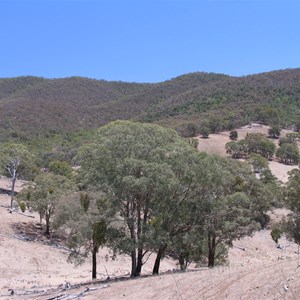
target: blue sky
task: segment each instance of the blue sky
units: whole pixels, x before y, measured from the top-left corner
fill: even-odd
[[[81,76],[100,79],[139,82],[160,82],[190,72],[200,71],[222,73],[237,76],[257,73],[279,69],[300,67],[300,1],[260,0],[239,0],[233,1],[193,0],[112,0],[108,1],[76,0],[0,0],[0,77],[12,77],[24,75],[42,76],[48,78],[58,78],[72,76]]]

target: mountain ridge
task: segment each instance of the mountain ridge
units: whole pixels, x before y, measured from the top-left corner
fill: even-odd
[[[131,83],[119,81],[108,81],[76,76],[70,77],[49,79],[41,77],[25,76],[10,78],[0,78],[0,127],[6,131],[0,135],[1,140],[5,141],[12,135],[21,135],[30,138],[50,131],[60,133],[92,129],[117,119],[129,119],[150,122],[155,122],[176,128],[188,123],[199,124],[212,118],[220,118],[223,123],[222,129],[243,125],[249,121],[261,121],[265,123],[279,122],[283,126],[289,126],[300,118],[300,69],[286,69],[238,77],[222,74],[199,72],[184,74],[159,83]],[[276,115],[272,120],[260,120],[256,118],[263,109],[271,111]],[[235,124],[231,124],[233,119]]]

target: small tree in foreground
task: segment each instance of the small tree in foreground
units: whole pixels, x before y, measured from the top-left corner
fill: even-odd
[[[108,217],[106,207],[107,209],[107,200],[103,194],[90,191],[88,192],[77,192],[64,197],[62,201],[58,204],[53,224],[55,228],[64,228],[68,232],[67,245],[72,251],[70,254],[68,259],[76,265],[82,263],[90,252],[92,255],[92,279],[97,279],[97,255],[99,248],[105,244],[106,240]]]
[[[287,218],[283,220],[283,230],[286,234],[288,239],[292,240],[300,246],[300,200],[299,202],[300,196],[300,170],[296,169],[289,172],[290,177],[287,185],[284,190],[284,196],[287,206],[292,210],[292,214],[290,214]]]
[[[239,162],[227,160],[216,156],[212,156],[204,160],[200,170],[202,174],[199,179],[199,200],[197,209],[194,210],[194,214],[198,214],[198,218],[197,222],[202,225],[207,242],[208,256],[208,266],[213,268],[215,260],[218,247],[225,247],[232,246],[232,241],[251,234],[260,227],[257,221],[269,207],[269,199],[267,191],[261,182],[257,180],[248,166]]]
[[[12,209],[15,192],[15,188],[16,180],[20,178],[31,179],[37,171],[36,166],[34,162],[34,157],[27,149],[24,145],[18,144],[2,144],[0,147],[0,168],[5,176],[11,177],[11,201],[10,206]]]
[[[56,207],[61,200],[63,196],[75,189],[75,187],[72,181],[65,177],[60,175],[56,175],[49,173],[42,173],[36,177],[32,185],[22,190],[22,191],[17,197],[22,200],[26,200],[31,207],[40,214],[40,218],[45,220],[46,224],[46,228],[45,232],[48,236],[50,233],[50,226],[56,210]]]

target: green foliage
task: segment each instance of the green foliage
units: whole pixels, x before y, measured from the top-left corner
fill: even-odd
[[[289,239],[300,245],[300,200],[299,202],[300,194],[300,173],[299,169],[294,169],[289,172],[290,177],[288,182],[284,190],[284,197],[287,207],[292,210],[292,214],[289,215],[283,222],[283,230],[286,234]]]
[[[200,135],[201,133],[202,138],[208,138],[209,136],[209,129],[206,127],[201,127],[199,131]]]
[[[300,245],[300,218],[299,213],[300,212],[296,213],[283,220],[282,225],[283,223],[283,229],[288,239],[293,241],[297,244]]]
[[[277,227],[275,227],[271,232],[271,234],[270,232],[272,238],[277,245],[278,243],[278,242],[282,235],[282,231],[281,228]]]
[[[201,245],[192,245],[195,236],[209,245],[207,256],[209,265],[213,266],[219,249],[230,246],[234,239],[251,234],[258,226],[256,221],[263,217],[265,211],[269,208],[270,196],[263,183],[256,179],[251,170],[247,165],[215,156],[211,157],[196,151],[173,131],[156,125],[117,121],[100,128],[97,132],[93,143],[84,147],[80,152],[80,165],[79,178],[82,186],[93,188],[106,193],[108,201],[108,210],[118,221],[113,230],[109,229],[108,241],[110,246],[130,255],[132,260],[131,276],[138,276],[141,271],[145,252],[156,250],[158,262],[168,248],[180,261],[182,266],[195,255],[200,253]],[[158,272],[159,264],[155,264],[154,272]]]
[[[59,175],[55,175],[51,173],[41,173],[35,178],[34,183],[30,186],[22,190],[18,197],[20,200],[26,199],[31,207],[40,214],[40,218],[46,220],[46,234],[50,234],[50,226],[54,215],[56,210],[56,207],[65,194],[72,192],[75,188],[74,184],[66,177]]]
[[[70,178],[72,177],[72,169],[70,165],[66,162],[57,160],[52,162],[49,165],[49,171],[56,175],[61,175]]]
[[[286,139],[289,140],[290,143],[297,142],[295,141],[300,140],[300,133],[289,133],[286,135]]]
[[[189,137],[188,142],[193,148],[197,149],[198,147],[199,142],[198,139],[194,138],[190,138]]]
[[[238,142],[234,141],[229,142],[225,144],[226,153],[230,154],[232,158],[238,159],[244,157],[247,153],[247,149],[246,144],[244,140],[242,140]]]
[[[217,133],[222,130],[223,126],[222,125],[221,119],[217,117],[213,117],[209,119],[209,128],[212,133]]]
[[[204,158],[199,177],[199,196],[202,201],[197,204],[201,206],[197,209],[194,209],[194,214],[198,214],[199,218],[199,224],[203,225],[208,245],[208,265],[213,267],[215,257],[216,245],[231,246],[233,240],[249,234],[258,228],[256,220],[262,217],[269,207],[270,203],[269,193],[262,183],[257,180],[248,166],[239,162],[228,160],[215,156]]]
[[[280,118],[279,117],[280,114],[278,109],[268,106],[263,106],[256,109],[257,118],[256,121],[266,125],[271,123],[272,124],[278,124]]]
[[[299,150],[297,146],[298,145],[287,143],[283,143],[280,147],[276,152],[276,157],[279,159],[281,163],[288,164],[298,164],[300,156],[299,155]]]
[[[74,157],[73,146],[61,145],[69,151],[57,149],[52,136],[66,136],[80,130],[87,131],[117,119],[124,119],[141,120],[149,122],[158,122],[176,129],[182,124],[188,122],[197,126],[200,120],[218,120],[212,123],[212,132],[225,129],[230,130],[255,120],[268,124],[277,124],[282,127],[294,127],[297,132],[299,120],[299,69],[291,69],[237,78],[220,74],[204,73],[196,73],[184,75],[161,83],[151,84],[143,84],[119,82],[110,82],[77,77],[58,79],[48,79],[32,77],[24,77],[0,79],[0,98],[2,106],[0,113],[0,125],[3,129],[0,134],[0,142],[7,141],[30,144],[35,148],[39,166],[46,167],[50,161],[56,160],[69,161]],[[45,158],[40,157],[39,144],[41,140],[48,152]],[[65,141],[71,144],[77,141]]]
[[[289,175],[289,180],[285,189],[285,195],[286,203],[291,210],[300,213],[300,203],[299,199],[300,193],[300,173],[299,169],[293,169],[288,173]]]
[[[231,130],[230,133],[229,138],[232,140],[237,140],[238,138],[238,132],[235,130]]]
[[[298,120],[297,120],[294,125],[294,131],[298,133],[300,133],[300,121]]]
[[[6,143],[0,145],[0,169],[3,175],[13,178],[13,177],[22,179],[27,180],[31,180],[36,174],[38,172],[34,162],[34,156],[28,151],[27,147],[21,144]]]
[[[279,126],[275,125],[273,126],[270,128],[269,127],[268,133],[270,138],[274,138],[275,139],[279,138],[281,129],[280,128]]]
[[[3,174],[11,179],[11,202],[10,206],[12,207],[13,203],[13,200],[15,192],[15,183],[17,179],[31,179],[38,171],[34,162],[34,157],[27,149],[24,145],[10,143],[0,144],[0,170]]]
[[[248,162],[252,165],[254,172],[261,174],[265,169],[268,169],[269,162],[266,158],[259,154],[253,153],[251,153]]]
[[[97,262],[96,255],[100,248],[106,244],[108,224],[110,221],[110,216],[107,207],[107,203],[105,195],[103,193],[90,190],[83,192],[74,192],[64,197],[58,204],[53,222],[53,227],[58,228],[65,229],[67,234],[67,245],[72,251],[67,259],[77,265],[82,263],[91,252],[92,255],[92,277],[94,280],[97,276]]]
[[[228,142],[225,146],[226,152],[230,154],[234,158],[247,158],[251,153],[258,154],[270,160],[274,154],[276,149],[275,144],[262,134],[258,133],[248,133],[245,139],[237,142],[235,141]]]
[[[155,125],[143,124],[121,121],[117,121],[100,128],[97,132],[93,143],[83,148],[80,154],[81,160],[80,176],[82,183],[86,186],[91,186],[107,193],[110,200],[112,211],[117,212],[123,220],[123,225],[120,229],[123,233],[120,240],[115,239],[116,246],[130,255],[135,265],[140,256],[147,250],[146,245],[149,229],[148,224],[156,203],[171,198],[179,183],[169,163],[174,155],[178,155],[184,151],[194,153],[194,149],[187,143],[180,139],[175,131]],[[137,276],[140,272],[137,267],[132,269],[132,276]],[[180,168],[180,159],[174,167]]]
[[[80,201],[80,203],[84,211],[87,212],[89,208],[90,203],[90,199],[88,193],[82,193],[82,191],[79,195]]]
[[[19,206],[22,212],[24,213],[26,210],[26,203],[23,201],[22,200],[19,204]]]
[[[247,133],[246,137],[245,139],[248,144],[248,153],[254,153],[259,154],[268,159],[271,159],[275,152],[276,148],[275,144],[262,134],[256,133]]]
[[[188,124],[184,124],[177,128],[176,130],[179,134],[180,136],[188,138],[189,137],[195,137],[197,134],[198,130],[197,126],[192,123],[186,123]]]

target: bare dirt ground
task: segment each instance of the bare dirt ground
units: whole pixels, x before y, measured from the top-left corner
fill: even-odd
[[[280,249],[276,246],[270,235],[270,230],[263,230],[258,232],[252,237],[247,237],[235,242],[229,253],[228,265],[211,269],[205,268],[195,268],[194,264],[189,266],[189,271],[184,273],[175,272],[178,268],[175,261],[166,257],[162,262],[161,271],[166,275],[144,277],[127,281],[130,269],[130,257],[119,255],[115,260],[111,260],[111,253],[106,249],[101,249],[98,255],[98,281],[88,284],[91,277],[91,264],[90,260],[77,267],[67,262],[68,251],[57,247],[45,237],[36,241],[28,241],[21,238],[25,236],[20,230],[16,233],[16,225],[21,228],[30,226],[34,227],[39,221],[38,214],[25,212],[26,216],[14,212],[10,214],[5,206],[9,206],[10,198],[6,195],[0,195],[0,299],[88,299],[192,299],[300,299],[300,274],[298,246],[284,238],[280,238]],[[229,132],[211,136],[205,140],[199,138],[199,150],[226,155],[224,146],[229,140]],[[295,166],[285,166],[274,161],[270,165],[271,171],[283,181],[287,181],[287,172]],[[272,224],[278,222],[282,216],[288,213],[285,209],[279,209],[271,213]],[[143,275],[150,275],[154,260],[152,256],[143,269]],[[238,130],[240,140],[249,132],[249,127]],[[267,132],[268,128],[251,128],[252,131]],[[71,284],[71,288],[63,289],[62,285],[66,281]],[[10,182],[0,181],[0,187]],[[10,296],[10,289],[14,289],[14,296]],[[104,281],[109,276],[111,281]],[[114,278],[124,278],[117,281]],[[20,188],[22,183],[17,183]]]
[[[4,176],[0,176],[0,189],[9,190],[11,190],[11,180],[9,180],[5,177]],[[15,185],[15,191],[18,192],[23,188],[26,183],[26,181],[18,180],[17,181]]]
[[[189,273],[171,272],[176,265],[170,260],[164,261],[163,271],[169,270],[168,274],[131,280],[97,282],[91,285],[87,285],[90,275],[88,262],[77,269],[66,263],[66,253],[48,246],[42,245],[31,242],[11,240],[6,242],[6,247],[1,247],[2,272],[0,276],[1,288],[1,298],[9,298],[8,289],[13,288],[16,293],[13,299],[94,299],[179,299],[295,299],[299,299],[300,291],[300,273],[298,247],[284,238],[280,239],[281,249],[277,248],[270,236],[270,230],[263,230],[250,237],[244,238],[234,243],[234,247],[229,251],[229,262],[227,266],[217,267],[213,269],[203,268],[196,269],[191,264]],[[99,254],[99,278],[106,278],[105,265],[110,275],[118,275],[127,274],[130,263],[126,257],[119,258],[117,262],[106,262],[103,256],[106,250]],[[71,288],[63,290],[61,284],[65,279],[72,284]],[[277,210],[273,215],[275,219],[286,213],[284,210]],[[146,275],[150,270],[150,264],[146,269]],[[84,285],[75,285],[86,281]]]
[[[213,154],[217,154],[223,156],[227,156],[225,149],[225,144],[230,141],[229,136],[229,131],[225,131],[227,132],[222,132],[218,134],[211,134],[208,139],[204,139],[200,137],[196,137],[199,142],[198,148],[200,152],[202,151]],[[269,166],[272,173],[275,176],[282,182],[288,182],[288,172],[293,169],[299,167],[297,166],[289,165],[285,165],[280,163],[274,159],[269,162]],[[269,126],[259,125],[261,126],[246,126],[237,130],[238,134],[238,140],[244,139],[247,133],[262,133],[268,135]],[[288,133],[292,132],[291,130],[287,130],[283,129],[281,132],[281,136],[285,136]],[[277,138],[272,140],[278,148],[278,142]]]
[[[170,259],[163,259],[161,272],[169,273],[164,275],[116,282],[114,278],[128,276],[130,269],[130,259],[125,256],[118,256],[114,262],[110,258],[110,254],[107,249],[102,249],[98,255],[98,279],[104,280],[110,275],[111,281],[100,281],[88,286],[91,275],[91,266],[89,260],[77,268],[67,262],[68,251],[48,245],[47,238],[39,242],[22,240],[17,239],[23,234],[19,232],[15,232],[13,224],[25,225],[37,223],[39,217],[35,214],[25,213],[36,218],[31,218],[15,213],[9,213],[7,209],[0,206],[0,299],[82,299],[119,299],[281,299],[299,299],[300,291],[300,273],[298,249],[297,245],[281,237],[280,242],[281,248],[277,248],[270,235],[270,230],[263,230],[258,232],[252,237],[247,237],[235,242],[229,253],[229,262],[227,266],[217,267],[213,269],[203,268],[196,269],[194,264],[189,266],[190,271],[185,273],[173,272],[178,269],[176,262]],[[270,214],[274,224],[278,222],[282,216],[288,213],[286,209],[279,209]],[[150,275],[154,260],[150,258],[143,271],[143,275]],[[10,198],[6,195],[0,195],[0,204],[6,206]],[[62,285],[66,281],[71,284],[71,288],[63,290]],[[14,289],[15,294],[13,297],[9,296],[9,289]]]
[[[67,262],[69,251],[57,248],[52,242],[45,237],[36,241],[28,241],[24,239],[27,235],[15,231],[15,227],[16,223],[20,227],[30,224],[34,227],[39,221],[39,216],[35,213],[30,213],[26,212],[22,215],[15,212],[9,213],[8,209],[4,207],[10,205],[10,198],[8,195],[0,194],[0,288],[0,299],[6,299],[9,294],[9,289],[13,289],[15,293],[14,299],[24,299],[26,291],[44,290],[61,285],[66,281],[72,285],[77,283],[90,281],[91,277],[91,262],[89,258],[84,264],[77,267],[72,264]],[[101,249],[98,254],[98,279],[113,278],[119,276],[128,276],[130,271],[130,260],[128,256],[122,255],[118,256],[115,260],[112,260],[112,254],[106,249]],[[175,266],[174,262],[170,259],[165,259],[162,264],[162,271],[172,270]],[[144,274],[151,274],[152,267],[154,263],[154,257],[153,255],[145,266]],[[41,299],[42,295],[35,296],[31,299]]]

